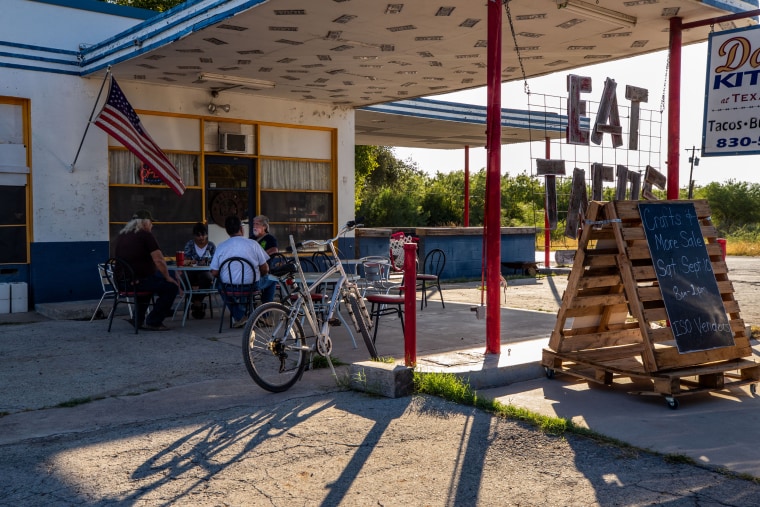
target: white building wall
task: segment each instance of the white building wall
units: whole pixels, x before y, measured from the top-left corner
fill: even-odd
[[[93,109],[102,81],[33,71],[14,70],[1,72],[9,78],[0,79],[0,95],[31,99],[33,242],[81,241],[108,241],[108,176],[107,135],[93,124],[89,128],[73,171],[71,166]],[[339,206],[338,224],[353,219],[354,207],[354,110],[324,105],[276,100],[248,94],[225,92],[216,102],[231,104],[231,111],[214,116],[215,120],[235,119],[252,120],[284,124],[338,128],[337,156],[338,160],[337,195]],[[191,89],[165,86],[153,86],[127,81],[119,83],[134,109],[197,115],[207,114],[206,107],[211,98],[207,93]],[[96,109],[101,107],[107,93],[105,88]]]
[[[109,235],[108,136],[96,126],[87,127],[90,116],[100,110],[107,94],[106,87],[97,101],[103,77],[80,78],[75,52],[83,45],[101,41],[140,22],[140,20],[81,10],[30,0],[0,0],[0,54],[4,46],[14,48],[0,57],[0,96],[27,99],[30,105],[31,195],[31,263],[21,276],[30,281],[30,292],[38,302],[67,300],[92,291],[95,297],[94,265],[107,254]],[[343,107],[259,97],[251,94],[224,92],[213,102],[232,106],[230,112],[209,116],[207,106],[211,98],[207,91],[150,84],[124,80],[119,83],[135,110],[207,117],[215,121],[244,120],[291,126],[306,126],[336,129],[337,193],[338,225],[354,218],[354,111]],[[68,258],[69,268],[64,272],[55,267],[55,259]],[[75,164],[74,160],[86,130],[87,134]],[[27,70],[39,66],[47,71]],[[70,244],[71,248],[56,243]]]

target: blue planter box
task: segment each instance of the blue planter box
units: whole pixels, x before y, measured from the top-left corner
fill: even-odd
[[[389,256],[389,243],[391,234],[400,231],[419,237],[418,259],[423,259],[427,252],[437,248],[443,250],[446,256],[446,265],[442,276],[442,280],[463,279],[480,279],[483,262],[483,227],[451,227],[449,228],[374,228],[356,229],[355,234],[355,242],[353,250],[356,258],[373,255]],[[537,229],[528,227],[501,227],[501,262],[516,263],[535,263],[536,237]]]

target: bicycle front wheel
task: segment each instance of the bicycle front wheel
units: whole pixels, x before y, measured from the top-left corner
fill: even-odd
[[[307,358],[303,328],[297,318],[289,320],[290,309],[279,303],[270,302],[259,306],[249,319],[244,329],[242,346],[245,365],[252,379],[261,387],[271,392],[283,392],[293,386],[305,369]]]

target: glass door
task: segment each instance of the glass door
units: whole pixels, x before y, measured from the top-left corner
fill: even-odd
[[[207,204],[206,217],[209,224],[215,224],[224,229],[225,219],[231,215],[237,215],[245,224],[256,215],[255,188],[256,175],[255,171],[256,161],[250,158],[221,156],[205,156],[206,200]],[[253,234],[249,226],[249,236]]]

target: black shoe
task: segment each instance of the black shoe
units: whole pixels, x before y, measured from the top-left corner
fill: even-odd
[[[200,304],[193,304],[191,307],[191,315],[196,319],[201,319],[205,318],[206,303],[202,303]]]
[[[166,326],[162,324],[156,325],[144,324],[140,329],[148,331],[168,331],[171,329]]]

